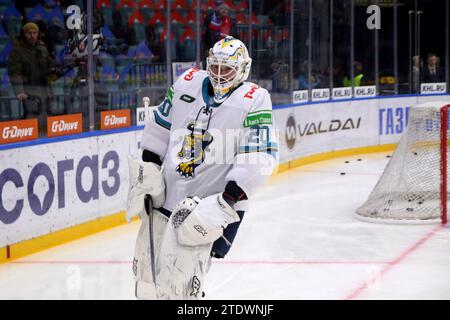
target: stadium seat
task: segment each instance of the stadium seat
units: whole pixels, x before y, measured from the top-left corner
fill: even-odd
[[[64,19],[64,15],[60,7],[59,6],[55,6],[48,14],[48,21],[55,25],[60,27],[65,28]]]
[[[127,21],[129,26],[133,26],[135,24],[139,24],[143,25],[144,23],[144,18],[140,11],[136,9],[130,14],[130,15]]]
[[[96,6],[95,7],[97,10],[103,8],[107,7],[108,8],[112,8],[112,5],[110,0],[97,0]]]
[[[103,67],[107,67],[113,69],[115,68],[115,61],[113,56],[104,52],[101,52],[98,56],[98,58],[99,64],[103,66]]]
[[[164,25],[166,21],[164,14],[160,11],[156,11],[154,15],[148,20],[147,24],[151,25],[152,26],[160,25]]]
[[[196,11],[194,10],[190,10],[184,20],[186,24],[191,25],[189,26],[194,26],[196,23]],[[203,23],[204,19],[203,20],[201,16],[200,18],[200,23]]]
[[[6,45],[10,39],[9,35],[6,32],[1,25],[0,23],[0,46],[1,44]]]
[[[141,43],[139,42],[146,41],[146,27],[144,24],[136,23],[133,26],[134,31],[135,35],[136,42]]]
[[[27,20],[32,21],[37,21],[41,20],[45,21],[49,21],[49,15],[48,13],[41,4],[38,4],[33,7],[33,8],[27,15]]]
[[[215,4],[214,0],[208,0],[205,2],[202,1],[202,3],[200,5],[202,11],[209,12],[214,10],[215,8]],[[196,0],[193,5],[194,9],[197,7],[196,2]]]
[[[123,8],[132,8],[132,9],[136,7],[137,6],[135,1],[133,0],[120,0],[117,5],[116,4],[115,10],[119,10]]]
[[[105,26],[101,27],[101,32],[105,39],[106,39],[107,43],[113,46],[116,44],[116,38],[108,26]]]
[[[105,26],[112,27],[114,23],[113,18],[113,11],[112,7],[104,6],[102,6],[102,7],[98,9],[102,14]]]
[[[170,35],[170,41],[169,42],[171,54],[170,57],[173,61],[176,59],[176,44],[174,40],[175,38],[173,31]],[[167,38],[167,30],[164,28],[160,36],[160,42],[164,45]]]
[[[181,24],[185,22],[185,20],[184,18],[179,11],[172,11],[170,17],[172,24]]]
[[[143,17],[145,22],[148,22],[155,13],[155,9],[147,6],[139,8],[139,10]]]
[[[131,62],[132,58],[122,54],[118,54],[120,55],[115,56],[115,60],[116,70],[117,71],[123,67],[127,65]]]
[[[14,36],[19,34],[20,33],[21,25],[23,17],[22,16],[15,7],[11,3],[11,5],[7,7],[3,14],[3,20],[6,31],[10,37],[14,37]]]
[[[6,66],[8,57],[10,52],[11,52],[13,45],[12,46],[12,41],[10,41],[5,45],[0,45],[0,67],[5,66]]]
[[[155,3],[154,8],[157,10],[162,10],[166,11],[167,8],[166,3],[167,0],[160,0]]]
[[[248,1],[246,0],[241,0],[234,6],[234,10],[238,12],[246,13],[248,9]]]
[[[135,58],[144,59],[150,62],[153,57],[153,53],[152,52],[147,46],[145,42],[146,41],[143,41],[139,43],[139,45],[134,49],[129,51],[128,56],[129,57]]]
[[[236,24],[239,25],[248,25],[248,15],[246,15],[240,12],[241,13],[238,13],[234,19]]]
[[[260,23],[259,19],[256,15],[255,13],[252,13],[251,19],[251,23],[255,26],[258,26]]]
[[[142,0],[138,3],[138,7],[141,9],[144,8],[155,9],[155,5],[154,1],[150,0]]]
[[[20,13],[15,7],[12,3],[11,5],[9,5],[3,13],[3,19],[7,19],[16,18],[21,19],[23,18]]]
[[[177,10],[175,9],[182,10],[188,10],[188,6],[187,5],[186,0],[175,0],[172,2],[171,9],[173,10]]]
[[[179,59],[182,61],[195,61],[196,59],[196,34],[192,28],[191,27],[187,27],[183,33],[179,38]]]

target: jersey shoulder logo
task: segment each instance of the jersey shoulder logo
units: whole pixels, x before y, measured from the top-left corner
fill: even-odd
[[[197,72],[201,70],[197,68],[193,68],[184,76],[184,80],[189,81],[191,81],[193,79],[193,75]]]
[[[186,178],[192,178],[195,174],[195,170],[198,166],[204,162],[205,156],[205,151],[207,147],[211,144],[213,140],[213,136],[206,130],[199,128],[195,128],[195,122],[188,125],[187,129],[190,130],[190,134],[184,136],[182,144],[181,149],[177,154],[178,158],[185,161],[178,164],[176,171],[182,176]]]
[[[253,95],[256,91],[257,90],[261,87],[257,85],[252,85],[250,89],[244,96],[244,98],[253,99]]]

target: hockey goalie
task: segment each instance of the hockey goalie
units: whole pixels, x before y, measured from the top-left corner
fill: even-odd
[[[144,129],[141,143],[143,159],[129,159],[130,185],[127,214],[129,219],[138,214],[142,220],[137,239],[133,267],[136,284],[136,296],[140,299],[200,299],[203,295],[204,282],[212,258],[224,258],[230,249],[251,197],[270,175],[276,166],[278,157],[278,147],[273,127],[271,98],[268,91],[255,84],[246,81],[250,73],[251,61],[246,47],[239,39],[227,37],[213,45],[207,58],[207,70],[189,69],[168,89],[164,100],[154,112]]]

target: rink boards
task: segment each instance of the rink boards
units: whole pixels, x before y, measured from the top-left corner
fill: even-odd
[[[2,146],[0,152],[0,262],[15,258],[121,224],[126,223],[124,214],[128,185],[128,171],[127,158],[129,154],[137,154],[142,127],[136,127],[106,132],[97,132]],[[303,164],[345,155],[393,149],[408,124],[409,108],[415,104],[432,101],[450,101],[450,95],[431,95],[387,98],[351,99],[337,102],[307,103],[274,107],[274,121],[279,132],[280,154],[279,172]]]

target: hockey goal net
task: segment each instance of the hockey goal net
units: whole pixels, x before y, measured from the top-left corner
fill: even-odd
[[[447,212],[448,158],[448,112],[450,104],[446,103],[432,102],[410,108],[408,126],[378,182],[365,203],[356,211],[357,217],[368,221],[390,223],[447,223]]]

